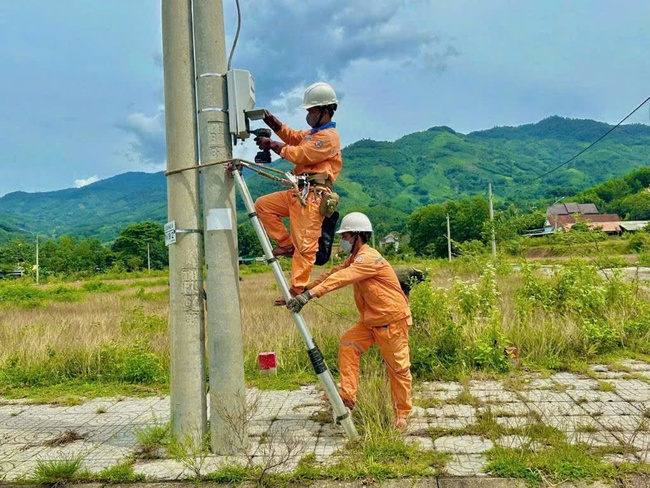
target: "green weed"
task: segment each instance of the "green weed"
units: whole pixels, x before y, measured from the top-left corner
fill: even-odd
[[[109,467],[90,477],[89,481],[100,482],[112,484],[131,483],[146,481],[146,476],[143,474],[135,474],[132,463],[123,463]]]
[[[169,423],[164,424],[156,423],[154,425],[139,429],[135,432],[138,445],[135,451],[135,457],[142,459],[157,459],[160,455],[160,450],[169,446],[171,441],[171,427]]]
[[[528,451],[523,449],[494,448],[486,453],[487,463],[486,469],[496,475],[502,477],[523,479],[530,484],[537,484],[543,481],[554,483],[582,480],[587,482],[613,478],[616,473],[616,469],[602,461],[602,456],[598,456],[583,445],[574,446],[565,444],[535,452]]]
[[[228,465],[220,468],[216,471],[204,477],[206,480],[217,483],[240,483],[251,480],[256,478],[255,468],[246,466],[232,465]]]
[[[53,486],[60,486],[74,481],[81,473],[81,469],[83,465],[83,456],[79,456],[69,459],[47,460],[38,460],[33,476],[33,481],[39,484],[45,484]]]

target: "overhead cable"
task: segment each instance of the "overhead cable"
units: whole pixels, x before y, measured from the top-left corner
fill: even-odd
[[[585,148],[569,159],[546,172],[528,181],[527,183],[531,183],[548,175],[552,173],[558,169],[566,165],[584,153],[596,144],[607,136],[613,131],[617,128],[631,116],[636,112],[650,100],[650,96],[649,96],[631,112],[614,126],[601,136]]]

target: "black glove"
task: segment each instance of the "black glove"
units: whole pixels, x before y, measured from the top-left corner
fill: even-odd
[[[309,300],[313,298],[308,290],[300,294],[295,297],[290,298],[286,305],[289,310],[294,313],[299,313],[303,307],[307,304]]]

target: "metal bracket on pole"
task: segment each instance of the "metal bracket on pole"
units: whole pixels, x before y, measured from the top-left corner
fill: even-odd
[[[166,246],[176,243],[176,234],[189,234],[194,233],[203,234],[203,229],[176,229],[175,225],[175,221],[170,221],[164,225],[165,241]]]
[[[347,435],[351,439],[357,439],[359,436],[352,420],[349,409],[344,405],[329,369],[320,350],[314,341],[304,320],[300,313],[292,313],[293,320],[297,327],[305,345],[314,370],[333,408],[335,423],[342,426]],[[290,290],[277,258],[273,256],[270,240],[255,211],[253,201],[245,181],[239,171],[242,165],[232,164],[228,167],[241,191],[243,200],[252,224],[264,251],[265,257],[271,268],[282,294],[287,301],[291,298]]]

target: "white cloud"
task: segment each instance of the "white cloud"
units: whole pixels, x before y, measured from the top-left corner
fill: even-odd
[[[94,175],[90,177],[85,179],[75,179],[74,184],[75,188],[80,188],[96,182],[100,180],[100,178],[96,175]]]
[[[165,130],[164,105],[159,105],[155,114],[149,115],[139,112],[131,113],[122,121],[117,124],[118,128],[123,130],[129,134],[131,148],[128,157],[138,162],[159,165],[165,161]]]

